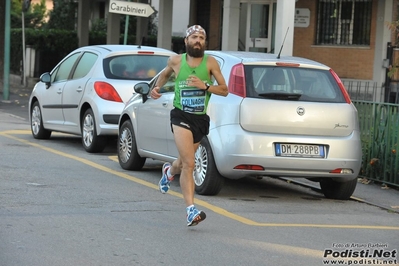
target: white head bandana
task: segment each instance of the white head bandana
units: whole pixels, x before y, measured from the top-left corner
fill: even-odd
[[[206,35],[206,33],[204,29],[199,25],[194,25],[190,27],[186,30],[186,38],[195,33],[199,33],[204,35],[205,37]]]

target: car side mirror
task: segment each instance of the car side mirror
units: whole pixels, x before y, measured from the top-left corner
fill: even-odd
[[[139,82],[141,83],[137,83],[134,87],[134,91],[137,93],[144,95],[148,95],[150,89],[149,84],[144,82]]]
[[[137,83],[134,87],[134,91],[137,93],[142,95],[143,99],[143,103],[148,99],[148,95],[150,90],[150,88],[149,84],[144,82],[139,82],[141,83]]]
[[[43,73],[40,77],[40,81],[44,83],[45,83],[47,88],[51,85],[51,76],[49,72],[45,72],[47,73]]]

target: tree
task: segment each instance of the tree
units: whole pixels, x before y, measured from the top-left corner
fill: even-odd
[[[24,14],[24,23],[26,28],[41,28],[44,24],[44,20],[46,17],[46,7],[45,0],[41,0],[40,4],[34,4],[30,6],[28,10]],[[18,0],[12,0],[11,5],[11,28],[22,28],[22,1]]]
[[[53,0],[53,5],[54,3],[53,9],[49,14],[49,20],[46,26],[51,29],[75,30],[76,30],[76,16],[78,4],[75,0]]]

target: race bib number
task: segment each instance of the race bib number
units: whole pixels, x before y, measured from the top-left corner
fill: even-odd
[[[180,98],[181,102],[182,110],[186,112],[193,113],[203,113],[205,109],[206,92],[205,90],[183,89],[181,92]]]

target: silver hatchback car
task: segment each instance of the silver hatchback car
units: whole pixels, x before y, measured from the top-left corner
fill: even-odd
[[[39,81],[35,86],[31,94],[29,102],[29,114],[33,138],[42,139],[48,139],[53,131],[81,135],[84,149],[88,152],[102,152],[107,142],[107,138],[111,136],[117,137],[119,116],[123,109],[125,104],[131,97],[134,92],[133,87],[137,82],[149,81],[161,71],[165,65],[169,56],[176,53],[157,47],[125,45],[93,45],[79,48],[73,51],[57,64],[51,72],[42,74]]]
[[[195,170],[193,174],[197,193],[204,195],[215,195],[221,190],[224,178],[237,179],[245,177],[269,176],[274,177],[298,177],[320,182],[321,190],[327,198],[348,199],[354,192],[361,165],[362,153],[357,112],[337,74],[330,68],[322,64],[304,58],[279,56],[273,54],[246,52],[205,51],[219,62],[223,75],[228,83],[229,93],[227,97],[212,95],[207,112],[211,119],[209,135],[203,139],[195,155]],[[135,86],[136,93],[129,101],[122,112],[119,123],[118,156],[121,167],[130,170],[141,170],[147,157],[169,162],[178,156],[170,126],[169,113],[173,107],[174,89],[173,76],[161,90],[163,93],[161,99],[153,100],[147,94],[155,86],[157,76],[149,83],[140,83]]]

